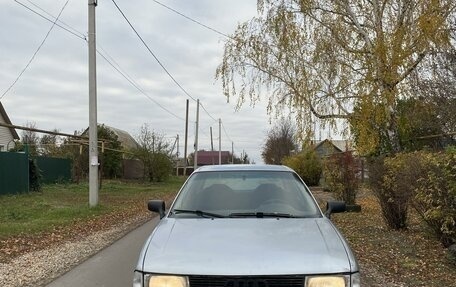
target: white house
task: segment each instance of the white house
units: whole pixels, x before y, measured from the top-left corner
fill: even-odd
[[[3,151],[7,151],[8,148],[10,148],[14,147],[14,140],[19,140],[19,137],[15,129],[6,127],[0,126],[0,152]],[[3,123],[11,125],[12,124],[3,106],[0,101],[0,123]]]

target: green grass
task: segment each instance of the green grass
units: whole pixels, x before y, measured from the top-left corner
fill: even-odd
[[[57,227],[67,226],[76,222],[114,212],[124,212],[145,208],[148,199],[169,198],[179,189],[185,178],[172,177],[168,182],[158,183],[125,182],[110,180],[105,180],[99,193],[99,206],[92,208],[88,207],[89,188],[87,183],[75,184],[60,184],[44,185],[41,192],[31,192],[27,194],[0,196],[0,240],[8,238],[22,233],[33,234],[49,231]]]

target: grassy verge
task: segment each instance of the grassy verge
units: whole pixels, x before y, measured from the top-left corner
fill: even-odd
[[[444,249],[437,239],[433,238],[416,214],[410,212],[409,229],[402,231],[389,230],[383,222],[380,207],[374,196],[366,191],[358,201],[362,206],[362,213],[355,213],[335,214],[333,220],[349,242],[363,270],[364,281],[363,285],[372,287],[381,286],[456,286],[456,265],[450,261]]]
[[[30,249],[38,249],[41,241],[45,241],[42,245],[74,237],[75,235],[82,236],[88,232],[109,227],[118,223],[124,219],[148,215],[146,204],[149,199],[161,199],[169,200],[173,197],[183,183],[184,178],[173,177],[166,183],[148,183],[113,181],[104,181],[102,188],[99,193],[99,206],[95,208],[88,208],[88,183],[44,185],[42,192],[5,196],[0,196],[0,261],[9,256],[13,256]]]

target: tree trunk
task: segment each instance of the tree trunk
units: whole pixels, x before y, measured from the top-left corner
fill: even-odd
[[[388,140],[390,145],[391,153],[394,154],[401,152],[402,148],[400,142],[397,122],[396,107],[389,106],[389,121],[387,130]]]

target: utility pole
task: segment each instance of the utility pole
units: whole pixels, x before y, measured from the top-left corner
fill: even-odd
[[[179,176],[179,135],[178,133],[176,139],[177,145],[176,160],[176,176]]]
[[[198,138],[199,120],[199,99],[197,99],[197,103],[196,118],[196,124],[195,137],[194,154],[194,170],[198,169],[197,168],[198,154]]]
[[[232,159],[231,163],[234,164],[234,142],[232,142]]]
[[[219,165],[221,165],[221,125],[222,121],[221,123],[221,118],[219,118]]]
[[[179,159],[179,154],[180,156],[179,149],[179,138],[180,140],[179,135],[178,133],[176,137],[177,146],[176,155],[178,161]]]
[[[210,130],[211,144],[211,151],[214,151],[213,140],[212,126],[211,128],[210,126]]]
[[[98,170],[99,166],[98,157],[98,148],[97,125],[97,95],[96,72],[96,54],[95,9],[97,5],[97,0],[88,0],[88,47],[89,69],[89,206],[94,207],[98,205]]]
[[[184,174],[182,175],[187,176],[186,171],[188,163],[187,160],[187,153],[188,135],[188,125],[189,107],[189,101],[187,98],[186,103],[186,120],[185,127],[184,152],[184,163],[185,161],[184,168]]]

